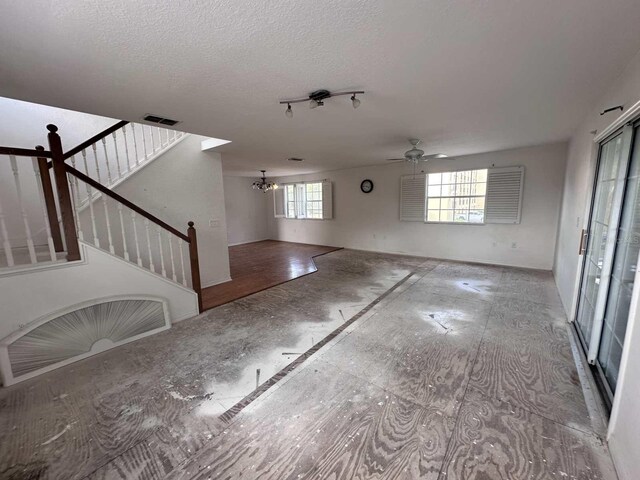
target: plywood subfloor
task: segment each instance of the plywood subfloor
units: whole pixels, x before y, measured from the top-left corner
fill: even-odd
[[[616,478],[603,436],[593,427],[573,358],[565,318],[551,273],[343,250],[316,258],[319,271],[207,311],[197,318],[178,323],[169,330],[0,391],[0,478],[103,479],[378,479],[535,480],[558,479],[612,480]]]
[[[340,249],[335,247],[268,240],[229,247],[229,254],[231,281],[203,289],[203,309],[207,310],[215,307],[314,272],[317,270],[313,258]]]

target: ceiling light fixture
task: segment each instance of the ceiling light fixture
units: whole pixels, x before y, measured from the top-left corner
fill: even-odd
[[[279,104],[286,104],[287,108],[285,114],[288,118],[292,118],[293,114],[291,106],[292,103],[309,102],[309,108],[313,109],[324,105],[324,100],[332,97],[344,95],[351,95],[351,101],[354,108],[358,108],[362,101],[355,96],[358,94],[364,94],[364,91],[350,91],[333,93],[325,89],[320,89],[309,94],[308,97],[304,98],[280,101]]]
[[[265,175],[266,170],[261,170],[262,178],[252,183],[252,188],[255,189],[260,190],[264,193],[268,192],[268,191],[277,189],[278,185],[273,182],[267,182]]]

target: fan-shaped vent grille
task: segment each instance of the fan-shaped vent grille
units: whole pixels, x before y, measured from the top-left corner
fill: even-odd
[[[165,317],[163,305],[160,301],[128,299],[104,302],[76,310],[54,318],[33,329],[7,346],[8,354],[11,371],[14,378],[45,369],[49,370],[53,366],[89,356],[95,343],[100,342],[100,351],[133,340],[142,336],[169,327]]]

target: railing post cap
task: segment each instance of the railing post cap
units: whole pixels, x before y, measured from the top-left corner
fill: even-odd
[[[189,227],[192,228],[194,227],[194,223],[193,221],[189,221],[188,224]]]
[[[43,146],[42,145],[38,145],[34,148],[37,150],[45,150]]]
[[[56,125],[52,124],[48,124],[46,127],[49,132],[54,133],[56,133],[58,131],[58,127]]]

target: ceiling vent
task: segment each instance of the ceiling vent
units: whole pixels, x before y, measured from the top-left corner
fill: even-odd
[[[148,114],[143,117],[145,121],[164,125],[173,126],[179,123],[179,121],[174,120],[165,118],[155,115]]]
[[[303,160],[302,158],[292,157],[288,158],[288,161],[297,162],[302,162]]]

